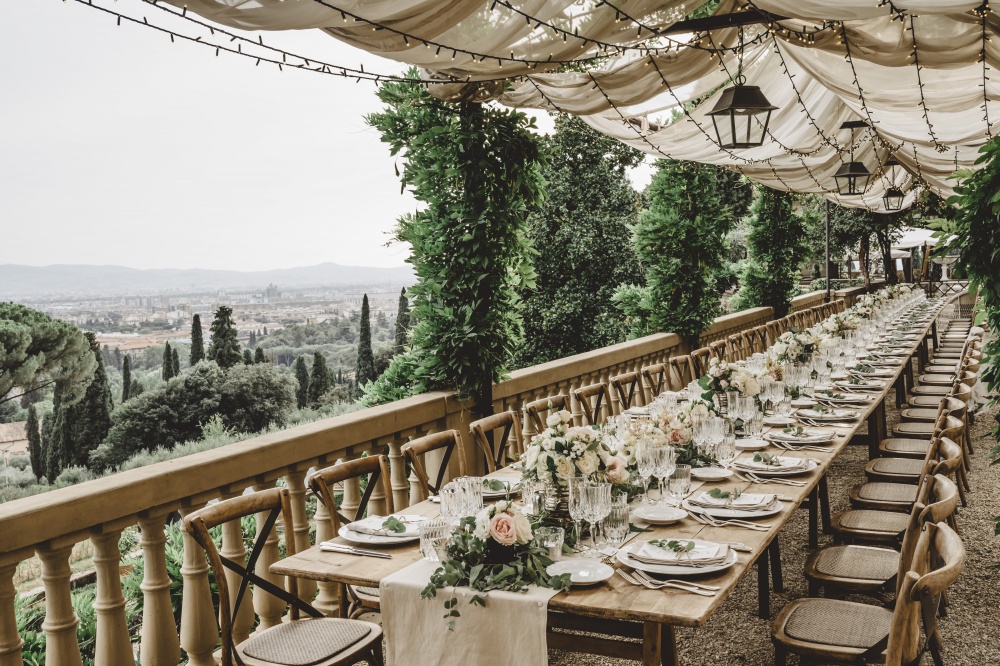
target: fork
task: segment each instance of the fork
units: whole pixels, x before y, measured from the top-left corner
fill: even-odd
[[[833,452],[832,448],[816,446],[817,445],[805,445],[797,446],[789,443],[779,442],[775,440],[771,442],[778,448],[790,451],[799,451],[806,450],[818,452]]]
[[[763,479],[750,472],[744,472],[751,482],[759,484],[773,484],[786,485],[798,487],[803,487],[808,484],[805,482],[773,477],[767,479]]]
[[[738,519],[718,519],[708,515],[694,512],[689,512],[693,519],[703,524],[714,527],[723,527],[730,526],[756,530],[757,531],[767,531],[770,527],[770,525],[752,523]]]
[[[644,571],[637,569],[630,575],[640,580],[646,580],[655,584],[664,583],[671,583],[677,585],[681,585],[713,592],[722,589],[718,586],[706,585],[693,582],[674,579],[670,579],[662,580],[654,578]]]
[[[712,591],[704,590],[664,581],[653,582],[648,580],[635,577],[625,572],[621,569],[616,569],[616,573],[628,582],[637,586],[642,586],[653,590],[657,590],[665,588],[677,589],[678,590],[703,596],[714,597],[716,592]]]

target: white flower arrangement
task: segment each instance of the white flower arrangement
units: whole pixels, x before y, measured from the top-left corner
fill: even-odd
[[[569,478],[581,474],[588,478],[603,473],[610,477],[609,470],[617,471],[625,468],[625,461],[611,461],[615,456],[603,442],[600,431],[590,427],[571,426],[572,414],[563,410],[549,416],[546,422],[547,428],[535,437],[522,456],[525,477],[560,486],[567,486]]]
[[[788,331],[782,334],[768,352],[769,358],[773,364],[778,365],[789,362],[806,362],[811,358],[818,348],[820,343],[820,338],[815,331],[810,329],[803,331]]]
[[[754,397],[760,393],[760,377],[745,366],[712,357],[710,361],[707,373],[699,382],[703,389],[717,393],[729,391],[738,391],[743,397]]]
[[[490,537],[501,545],[506,546],[517,544],[525,545],[531,542],[533,534],[530,522],[523,512],[516,509],[513,503],[509,500],[502,500],[479,511],[475,517],[475,536],[485,541]]]

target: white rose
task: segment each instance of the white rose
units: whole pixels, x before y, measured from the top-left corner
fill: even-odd
[[[596,452],[592,451],[588,451],[578,460],[576,465],[580,472],[585,476],[589,476],[598,470],[600,460]]]
[[[743,391],[744,395],[749,397],[756,396],[760,391],[760,387],[758,381],[754,378],[750,377],[745,381]]]
[[[574,475],[573,465],[566,457],[561,457],[555,461],[556,475],[561,479],[568,479]]]
[[[562,423],[562,419],[559,413],[551,413],[546,420],[546,425],[549,427],[554,427],[559,425]]]
[[[515,538],[518,543],[525,544],[529,543],[532,539],[533,535],[530,523],[525,515],[520,511],[515,510],[513,514],[515,530]]]
[[[526,451],[523,463],[526,470],[527,469],[534,468],[537,463],[540,451],[538,447],[532,446]]]

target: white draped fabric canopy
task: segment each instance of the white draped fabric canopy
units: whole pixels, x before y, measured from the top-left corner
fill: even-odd
[[[752,10],[762,13],[766,21],[745,26],[740,50],[740,28],[729,27],[691,34],[672,33],[669,28],[702,4],[702,0],[166,0],[220,24],[247,30],[319,29],[358,48],[422,68],[428,77],[443,81],[431,91],[445,99],[494,99],[505,105],[574,113],[597,129],[651,155],[726,166],[778,190],[819,193],[843,205],[882,210],[885,190],[893,185],[907,192],[906,207],[921,186],[947,197],[951,192],[951,174],[974,165],[978,149],[1000,128],[1000,110],[993,108],[1000,92],[1000,77],[992,76],[1000,61],[996,36],[1000,22],[985,4],[958,0],[722,0],[715,15]],[[709,116],[719,91],[738,73],[740,57],[748,85],[757,85],[775,107],[762,147],[726,150],[718,146]],[[833,173],[853,156],[875,174],[864,196],[840,196]],[[846,121],[864,121],[870,127],[853,133],[839,128]],[[900,166],[882,168],[891,155]]]

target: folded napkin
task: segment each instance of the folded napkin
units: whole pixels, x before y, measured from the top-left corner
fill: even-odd
[[[805,430],[803,435],[797,435],[790,433],[785,433],[782,431],[773,431],[766,433],[765,438],[778,441],[794,443],[797,442],[822,442],[830,440],[830,433],[826,432],[811,430]]]
[[[726,544],[720,544],[708,542],[696,542],[695,549],[682,553],[678,553],[669,549],[661,548],[646,541],[639,549],[629,553],[629,558],[642,563],[694,567],[694,568],[721,565],[727,563],[730,557],[730,546]]]
[[[767,465],[763,461],[757,462],[750,458],[737,461],[733,465],[752,471],[785,471],[803,469],[807,466],[807,461],[801,458],[787,457],[778,457],[779,465]]]
[[[771,507],[777,499],[775,494],[765,494],[745,493],[733,501],[728,498],[714,498],[706,492],[687,500],[691,506],[706,508],[721,508],[739,511],[757,511]]]
[[[829,411],[822,412],[811,409],[800,409],[797,415],[807,419],[818,420],[831,420],[854,419],[858,417],[859,413],[851,410],[837,409],[833,409]]]
[[[386,519],[384,516],[372,515],[362,520],[350,523],[346,526],[352,531],[359,533],[394,538],[412,538],[419,535],[419,521],[412,522],[399,515],[395,516],[402,521],[407,531],[399,533],[388,530],[382,526]]]

